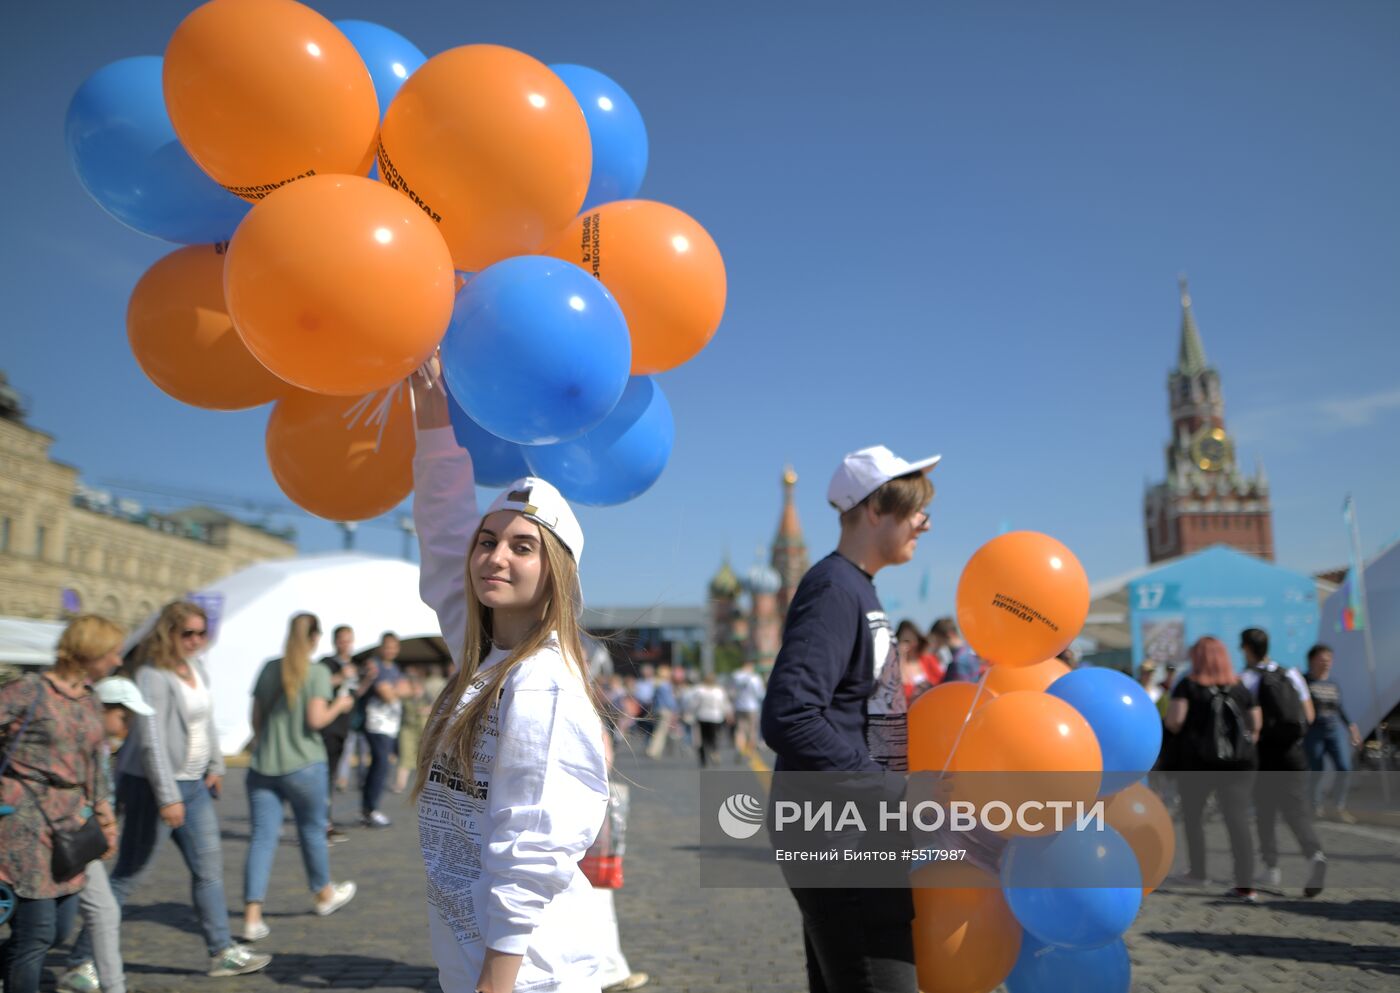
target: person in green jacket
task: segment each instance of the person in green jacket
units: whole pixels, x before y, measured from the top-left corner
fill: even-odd
[[[330,876],[327,832],[327,753],[320,731],[353,705],[353,697],[334,694],[327,667],[310,664],[322,632],[317,616],[299,612],[290,622],[283,657],[266,663],[253,690],[252,719],[254,746],[247,781],[252,829],[244,876],[245,904],[243,937],[245,941],[259,941],[270,933],[262,912],[283,818],[283,803],[291,805],[297,825],[301,854],[316,913],[325,917],[344,906],[356,895],[354,882],[333,883]]]

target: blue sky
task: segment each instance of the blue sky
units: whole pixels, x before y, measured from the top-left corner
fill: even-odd
[[[893,610],[927,621],[949,610],[958,573],[974,549],[1004,526],[1051,532],[1076,551],[1094,580],[1144,564],[1143,483],[1161,476],[1168,429],[1165,378],[1177,352],[1177,273],[1187,272],[1208,357],[1223,375],[1228,421],[1246,466],[1263,459],[1273,486],[1279,562],[1306,571],[1345,563],[1342,497],[1355,493],[1368,550],[1400,532],[1400,195],[1400,6],[1389,2],[927,3],[389,3],[314,3],[327,16],[379,20],[434,53],[459,44],[489,41],[606,71],[632,93],[650,128],[651,164],[642,195],[679,205],[710,229],[726,258],[730,285],[726,318],[709,349],[661,380],[678,422],[673,460],[658,486],[630,506],[581,512],[589,543],[584,592],[593,604],[697,603],[726,549],[741,572],[777,527],[783,464],[797,467],[799,511],[815,559],[835,544],[835,520],[822,495],[842,452],[879,441],[910,458],[941,451],[932,528],[912,565],[880,575],[880,589]],[[96,484],[120,480],[283,505],[263,457],[264,410],[229,415],[185,408],[150,386],[129,355],[124,332],[125,301],[139,275],[170,247],[124,229],[86,198],[67,163],[61,124],[72,91],[96,68],[127,55],[158,54],[190,3],[86,3],[4,5],[8,154],[1,163],[8,218],[0,232],[6,316],[0,366],[31,401],[30,423],[56,436],[52,452]],[[307,551],[339,547],[334,527],[288,513]],[[392,518],[360,531],[358,547],[397,555],[401,542]]]

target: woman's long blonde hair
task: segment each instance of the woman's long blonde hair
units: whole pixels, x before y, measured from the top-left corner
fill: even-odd
[[[304,612],[294,615],[289,624],[281,666],[281,681],[288,709],[293,709],[298,694],[306,681],[312,654],[320,635],[319,619],[313,614]]]
[[[153,665],[164,670],[173,670],[185,661],[179,647],[180,633],[188,619],[197,616],[208,626],[208,617],[203,607],[196,603],[188,601],[173,601],[163,608],[152,629],[141,642],[128,664],[128,675],[133,676],[146,665]]]
[[[475,679],[492,644],[492,609],[481,604],[471,583],[470,564],[485,519],[472,535],[466,566],[467,631],[459,668],[435,702],[419,748],[413,798],[417,798],[427,782],[434,759],[441,754],[461,775],[469,777],[473,770],[472,755],[487,717],[503,692],[505,682],[517,666],[545,646],[554,632],[565,663],[575,670],[597,711],[597,697],[586,670],[578,620],[582,602],[577,566],[571,554],[547,527],[538,526],[548,567],[544,611],[538,624],[489,673],[479,693],[464,708],[456,706]]]

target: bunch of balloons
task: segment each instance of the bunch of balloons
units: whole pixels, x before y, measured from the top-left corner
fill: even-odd
[[[1165,805],[1144,783],[1161,747],[1161,719],[1146,692],[1129,676],[1105,668],[1070,669],[1056,658],[1079,634],[1088,615],[1090,595],[1086,573],[1070,550],[1048,535],[1016,531],[991,540],[975,553],[960,577],[955,600],[959,623],[968,644],[989,665],[980,682],[943,684],[918,697],[909,711],[909,769],[951,775],[952,796],[980,806],[994,799],[1016,809],[1026,801],[1104,804],[1104,829],[1071,820],[1058,832],[1051,821],[1009,825],[998,879],[957,878],[937,890],[916,888],[915,945],[922,993],[987,993],[1004,982],[1009,993],[1127,993],[1131,971],[1122,937],[1136,916],[1143,895],[1161,884],[1174,855],[1174,831]],[[915,876],[915,887],[941,884]]]
[[[654,376],[693,358],[714,335],[723,313],[727,279],[718,249],[703,227],[674,207],[636,198],[649,159],[646,128],[632,98],[606,75],[578,65],[546,65],[519,51],[484,43],[453,48],[430,58],[389,28],[362,21],[331,21],[295,0],[209,0],[179,23],[163,55],[128,58],[98,70],[79,88],[68,109],[65,137],[80,183],[114,218],[143,233],[186,245],[152,265],[133,291],[126,321],[134,357],[156,386],[182,402],[223,411],[275,403],[267,428],[267,457],[282,490],[305,510],[333,520],[357,520],[385,513],[411,491],[412,424],[404,381],[439,348],[459,443],[472,452],[482,484],[499,485],[527,471],[546,477],[577,502],[606,506],[634,499],[658,480],[675,437],[671,410]]]

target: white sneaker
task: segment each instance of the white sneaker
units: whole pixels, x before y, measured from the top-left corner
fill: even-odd
[[[1323,891],[1327,866],[1325,854],[1319,851],[1315,853],[1311,861],[1311,867],[1308,879],[1304,891],[1304,896],[1308,898],[1316,897]]]
[[[259,922],[255,925],[250,926],[245,924],[243,931],[242,940],[249,942],[254,942],[262,940],[266,938],[270,935],[270,929],[265,922]]]
[[[1282,878],[1280,866],[1266,866],[1264,874],[1264,882],[1266,886],[1273,888],[1279,888],[1282,884]]]
[[[272,955],[255,952],[244,946],[235,943],[219,953],[211,957],[209,970],[207,974],[211,977],[228,977],[253,973],[263,970],[271,961]]]
[[[388,816],[377,810],[362,816],[362,824],[367,827],[376,828],[382,828],[390,826],[392,822]]]
[[[321,916],[328,916],[349,903],[354,897],[357,891],[357,886],[352,880],[332,885],[332,897],[325,902],[317,901],[315,905],[315,913]]]
[[[88,961],[65,972],[60,978],[56,987],[59,993],[97,993],[100,989],[100,985],[93,961]]]

